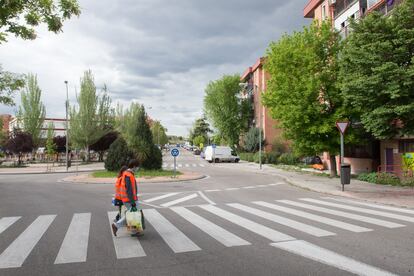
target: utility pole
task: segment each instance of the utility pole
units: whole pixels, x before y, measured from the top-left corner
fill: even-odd
[[[262,146],[261,144],[262,140],[262,114],[261,101],[261,97],[260,93],[257,88],[258,88],[256,84],[255,86],[255,89],[258,94],[259,103],[259,168],[262,169]]]
[[[66,86],[66,171],[68,171],[69,165],[69,148],[68,150],[69,144],[69,136],[68,129],[69,125],[68,116],[69,103],[68,96],[68,81],[65,80],[64,82]]]

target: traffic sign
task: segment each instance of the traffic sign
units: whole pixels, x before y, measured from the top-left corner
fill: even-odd
[[[349,122],[338,122],[340,121],[336,122],[336,125],[338,129],[341,133],[342,134],[344,134],[348,127],[349,126]]]
[[[213,149],[216,148],[216,144],[212,144],[212,147]]]
[[[177,157],[179,154],[179,150],[175,148],[171,150],[171,154],[173,157]]]

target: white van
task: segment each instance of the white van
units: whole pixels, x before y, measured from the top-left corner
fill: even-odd
[[[235,155],[232,154],[232,151],[230,147],[226,146],[217,146],[214,148],[211,146],[207,146],[205,149],[205,158],[208,162],[212,163],[213,161],[217,163],[222,162],[239,162],[240,160],[239,156]]]

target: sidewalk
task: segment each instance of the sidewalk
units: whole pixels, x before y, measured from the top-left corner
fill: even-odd
[[[88,172],[101,170],[104,170],[104,163],[94,163],[86,165],[72,165],[67,172],[65,166],[52,166],[52,164],[31,164],[30,166],[21,168],[0,168],[0,175],[26,174],[35,174],[58,173],[65,173]]]
[[[139,183],[158,183],[175,182],[192,181],[201,179],[206,177],[200,174],[192,173],[194,172],[183,171],[181,175],[179,175],[175,178],[169,177],[169,176],[146,178],[139,177],[138,180]],[[74,176],[70,176],[60,180],[62,182],[76,183],[87,184],[113,184],[116,182],[116,178],[97,178],[93,177],[89,174],[82,174]]]
[[[414,208],[414,188],[410,187],[399,187],[388,185],[380,185],[351,179],[351,185],[345,185],[345,190],[343,193],[339,178],[331,178],[324,176],[318,176],[303,172],[295,172],[278,169],[268,165],[263,165],[262,173],[268,174],[280,177],[284,179],[288,183],[295,186],[312,191],[323,193],[329,195],[341,196],[378,203],[399,206],[403,207]],[[247,166],[245,169],[259,171],[259,167],[258,164],[252,163],[243,163],[241,165]]]

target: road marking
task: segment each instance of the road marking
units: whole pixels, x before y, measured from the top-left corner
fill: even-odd
[[[294,215],[325,224],[335,227],[358,233],[363,232],[373,231],[372,229],[366,228],[336,220],[320,216],[290,208],[282,206],[261,201],[256,201],[252,203],[262,206],[273,209],[279,211]]]
[[[108,212],[109,224],[117,259],[122,259],[138,257],[142,257],[146,256],[146,254],[137,238],[135,237],[131,237],[129,232],[127,231],[125,227],[118,229],[117,236],[115,237],[112,232],[111,223],[112,225],[114,219],[118,212],[112,211],[113,212]]]
[[[204,167],[206,166],[203,164],[199,164],[199,166]]]
[[[210,204],[215,205],[217,204],[215,203],[206,196],[202,191],[198,191],[198,194],[205,200]]]
[[[189,164],[185,164],[185,167],[189,167]]]
[[[32,224],[27,227],[25,231],[18,236],[3,252],[0,256],[0,268],[13,268],[20,267],[51,224],[57,215],[43,215],[38,217]]]
[[[283,185],[286,183],[271,183],[273,184],[268,184],[268,186],[274,186]]]
[[[180,168],[184,166],[180,163],[179,165],[178,163],[178,167],[180,167]]]
[[[414,214],[414,210],[410,209],[393,207],[384,205],[375,204],[363,202],[355,201],[356,200],[341,199],[329,197],[324,197],[325,199],[329,199],[341,202],[344,202],[356,204],[379,209],[394,211],[404,213],[410,214]]]
[[[224,190],[229,191],[238,190],[242,188],[227,188]]]
[[[202,250],[197,245],[186,236],[169,221],[160,214],[157,210],[153,209],[145,209],[145,217],[160,235],[163,239],[175,253],[178,253]]]
[[[197,164],[192,164],[193,167],[197,167]]]
[[[297,230],[317,237],[332,236],[337,234],[331,232],[309,225],[299,222],[283,217],[270,213],[257,209],[249,207],[248,206],[236,203],[231,203],[226,205],[257,216],[277,223]]]
[[[6,230],[9,227],[13,224],[22,217],[20,217],[20,216],[18,217],[4,217],[0,219],[0,234]]]
[[[172,210],[200,229],[201,230],[227,247],[247,245],[250,245],[250,243],[233,234],[219,226],[204,218],[183,207],[172,207],[171,210]]]
[[[244,186],[246,187],[242,187],[242,189],[252,189],[257,187],[255,186]]]
[[[78,214],[74,214],[61,246],[58,254],[55,260],[55,264],[69,263],[80,262],[85,262],[87,257],[87,252],[89,236],[91,213],[80,213]]]
[[[294,240],[295,238],[275,230],[239,216],[230,212],[224,210],[212,205],[203,205],[199,207],[214,214],[235,224],[246,229],[264,237],[274,242],[277,242],[290,240]]]
[[[160,205],[163,207],[169,207],[179,203],[187,201],[197,197],[199,196],[195,193],[192,194],[188,196],[171,201]]]
[[[148,203],[163,199],[169,197],[179,194],[180,193],[176,192],[174,193],[170,193],[163,195],[155,197],[145,200],[142,201]]]
[[[222,190],[219,189],[213,189],[209,190],[204,190],[204,192],[217,192]]]
[[[169,166],[172,168],[174,168],[174,163]]]
[[[355,214],[341,211],[333,210],[326,208],[316,206],[303,203],[296,202],[288,200],[276,200],[279,202],[291,205],[308,209],[316,211],[330,214],[347,218],[364,222],[381,226],[388,228],[394,228],[403,227],[406,225],[403,225],[383,220],[373,218],[365,216]]]
[[[267,187],[269,185],[259,185],[256,187]]]
[[[386,212],[374,210],[363,208],[346,205],[329,202],[314,199],[308,198],[302,198],[301,200],[326,206],[334,207],[353,211],[380,216],[409,222],[414,222],[414,217],[410,217],[402,215]]]
[[[339,269],[353,273],[357,275],[376,276],[387,276],[396,275],[386,271],[366,264],[347,257],[305,241],[299,240],[294,241],[290,241],[278,243],[272,243],[271,246],[281,249],[306,258],[331,266],[335,267]]]

